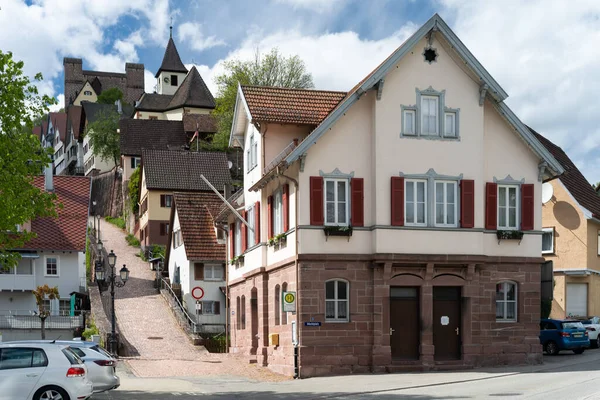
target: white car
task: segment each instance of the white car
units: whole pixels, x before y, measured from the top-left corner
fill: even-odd
[[[585,320],[581,320],[581,321],[588,333],[588,336],[592,347],[600,348],[600,317],[595,316]]]
[[[81,359],[72,350],[69,346],[42,343],[22,344],[0,343],[0,400],[81,400],[88,399],[92,394],[93,387],[87,376],[87,368]]]

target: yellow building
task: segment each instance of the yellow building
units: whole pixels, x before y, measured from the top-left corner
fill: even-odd
[[[553,260],[554,276],[554,298],[551,317],[562,318],[573,316],[585,316],[600,315],[600,198],[589,183],[562,149],[537,133],[539,140],[562,165],[565,171],[559,178],[547,183],[543,191],[545,195],[542,211],[543,233],[542,253],[546,260]]]

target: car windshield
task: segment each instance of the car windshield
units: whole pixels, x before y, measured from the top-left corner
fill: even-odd
[[[63,354],[65,355],[72,365],[79,364],[83,364],[83,360],[74,352],[72,348],[67,346],[62,349]]]
[[[101,347],[97,345],[96,346],[92,346],[91,349],[95,351],[108,358],[113,358],[112,355],[105,350]]]
[[[565,329],[582,329],[584,328],[582,323],[580,322],[563,322],[562,324],[562,328]]]

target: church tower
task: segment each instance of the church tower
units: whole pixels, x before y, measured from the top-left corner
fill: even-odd
[[[163,59],[162,63],[155,76],[157,79],[157,87],[156,89],[158,94],[173,95],[180,86],[187,75],[188,71],[182,62],[172,38],[172,25],[170,28],[170,36]]]

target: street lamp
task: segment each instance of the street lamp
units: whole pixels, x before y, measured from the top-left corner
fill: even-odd
[[[120,281],[117,280],[117,276],[115,273],[115,268],[117,256],[112,249],[107,257],[107,261],[110,268],[110,276],[105,276],[104,269],[96,267],[96,278],[100,286],[105,282],[110,283],[111,291],[111,322],[112,326],[110,343],[111,343],[110,349],[113,354],[116,354],[116,330],[115,307],[115,303],[114,286],[123,287],[129,278],[129,271],[124,263],[119,272]]]

